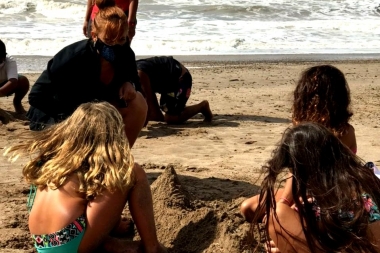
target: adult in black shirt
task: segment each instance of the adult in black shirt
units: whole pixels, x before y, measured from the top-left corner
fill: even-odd
[[[186,106],[187,101],[191,93],[192,81],[192,77],[189,70],[171,56],[157,56],[136,61],[140,82],[148,104],[148,112],[147,121],[164,121],[170,124],[177,124],[182,123],[199,113],[203,114],[205,118],[204,121],[210,122],[213,116],[209,104],[207,100],[202,101],[201,103],[189,106]],[[156,95],[156,93],[161,94],[159,104]]]
[[[135,54],[129,46],[128,39],[127,18],[122,10],[116,7],[101,8],[95,19],[92,27],[91,38],[71,44],[60,51],[49,61],[46,69],[34,84],[29,94],[30,108],[27,115],[30,121],[30,129],[35,130],[42,130],[47,126],[58,122],[68,117],[80,104],[93,101],[106,101],[115,106],[122,115],[125,125],[125,132],[132,147],[146,120],[147,106],[145,99],[139,91],[141,91],[135,60]]]

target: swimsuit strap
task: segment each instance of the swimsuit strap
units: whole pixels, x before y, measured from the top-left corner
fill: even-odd
[[[365,193],[363,193],[362,196],[364,204],[364,206],[366,210],[369,214],[369,219],[370,223],[380,220],[380,211],[378,205],[373,201],[371,196],[369,194]]]
[[[31,185],[30,188],[30,192],[28,197],[27,204],[28,212],[30,213],[31,210],[33,206],[35,197],[36,195],[37,187],[35,185]]]
[[[59,246],[72,247],[73,250],[57,251],[58,252],[77,252],[78,247],[83,236],[86,226],[86,218],[84,214],[80,216],[68,225],[62,229],[58,231],[48,234],[36,235],[32,235],[32,238],[35,243],[35,248],[39,251],[42,249],[46,249]]]

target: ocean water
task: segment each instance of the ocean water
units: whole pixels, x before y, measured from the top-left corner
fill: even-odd
[[[380,0],[256,0],[140,0],[137,16],[138,21],[135,37],[131,45],[137,55],[231,55],[264,54],[367,54],[380,53]],[[0,0],[0,38],[6,43],[9,54],[28,56],[51,56],[64,46],[85,38],[82,32],[82,28],[87,0]]]

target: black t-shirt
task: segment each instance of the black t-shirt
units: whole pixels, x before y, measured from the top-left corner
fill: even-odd
[[[100,80],[100,73],[101,69],[99,55],[96,51],[91,40],[86,39],[72,44],[64,48],[59,52],[48,62],[47,69],[42,73],[33,86],[29,94],[29,98],[30,108],[27,115],[29,119],[35,123],[43,123],[51,120],[51,118],[61,120],[71,115],[80,104],[97,100],[100,101],[116,101],[119,97],[119,89],[124,82],[129,81],[134,83],[137,90],[141,91],[135,60],[135,55],[127,43],[123,46],[122,55],[115,60],[114,65],[115,73],[111,84],[105,86]]]
[[[180,63],[171,56],[150,57],[152,58],[141,59],[136,61],[137,69],[142,71],[148,75],[150,80],[151,87],[153,92],[161,94],[166,93],[173,92],[177,92],[179,88],[178,81],[182,73],[182,69]]]

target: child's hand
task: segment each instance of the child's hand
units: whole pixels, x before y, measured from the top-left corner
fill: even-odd
[[[120,87],[119,94],[119,98],[122,100],[127,101],[127,102],[132,100],[135,99],[136,95],[136,91],[134,85],[130,82],[126,82]]]

